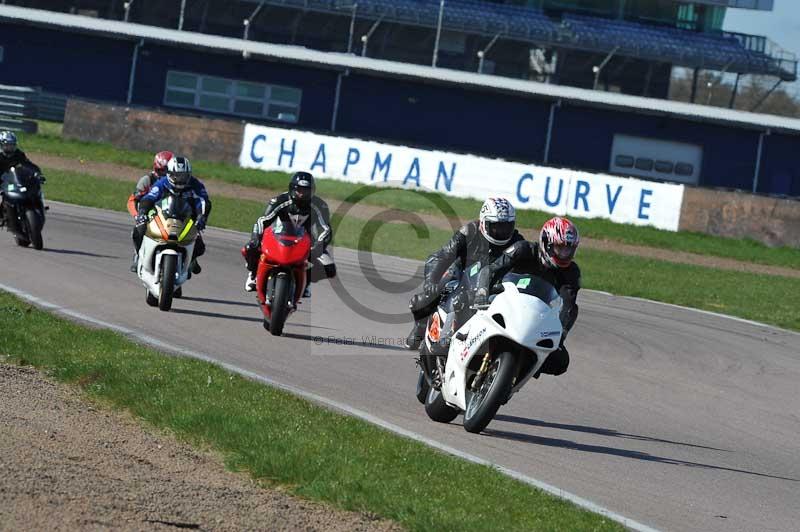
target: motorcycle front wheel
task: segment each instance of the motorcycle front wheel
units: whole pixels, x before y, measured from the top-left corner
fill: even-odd
[[[463,426],[468,432],[479,433],[486,428],[508,396],[511,390],[516,366],[514,354],[508,352],[501,352],[494,359],[490,365],[485,378],[479,390],[468,396]]]
[[[169,311],[172,305],[175,279],[177,264],[177,257],[174,255],[164,255],[162,258],[160,293],[158,303],[159,309],[163,311]]]
[[[282,272],[277,274],[275,280],[273,296],[271,304],[271,308],[270,333],[275,336],[281,336],[285,322],[288,316],[288,309],[290,281],[286,273]]]
[[[42,226],[42,221],[37,212],[33,209],[28,209],[25,213],[28,231],[28,235],[30,242],[37,251],[43,249]]]

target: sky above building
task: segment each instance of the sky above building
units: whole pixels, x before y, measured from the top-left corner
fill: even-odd
[[[728,31],[754,34],[767,36],[784,49],[793,53],[800,57],[800,0],[775,0],[774,10],[767,12],[742,9],[728,9],[725,20],[724,29]],[[800,82],[795,82],[786,86],[788,90],[796,95],[800,96]]]

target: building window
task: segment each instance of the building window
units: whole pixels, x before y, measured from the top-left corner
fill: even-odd
[[[175,71],[168,71],[164,100],[165,105],[197,109],[219,113],[271,119],[295,124],[299,119],[302,90],[296,88],[256,83]]]
[[[673,173],[674,163],[669,161],[657,160],[655,163],[655,171],[660,173],[669,174]]]
[[[652,159],[646,158],[637,158],[635,164],[635,168],[645,171],[652,171],[654,163]]]
[[[626,155],[617,155],[615,160],[615,164],[620,167],[625,168],[632,168],[634,165],[634,157]]]
[[[690,176],[694,174],[694,167],[692,164],[679,162],[675,166],[675,174],[682,176]]]

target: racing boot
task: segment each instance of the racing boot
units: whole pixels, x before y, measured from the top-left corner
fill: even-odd
[[[138,266],[138,253],[135,252],[133,255],[131,264],[130,268],[130,272],[135,273],[137,272]]]
[[[311,298],[310,283],[307,283],[304,289],[302,296],[304,298]]]
[[[254,292],[256,289],[256,279],[253,273],[248,271],[244,286],[244,290],[247,292]]]
[[[411,331],[407,337],[405,343],[406,348],[413,351],[417,350],[421,344],[424,338],[426,319],[421,319],[416,321]]]
[[[197,275],[197,274],[201,273],[202,269],[197,260],[198,259],[193,259],[190,265],[191,271],[193,274]]]

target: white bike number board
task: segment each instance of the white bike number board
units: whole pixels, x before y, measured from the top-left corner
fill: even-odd
[[[599,217],[622,223],[651,226],[677,232],[679,222],[684,186],[679,184],[661,183],[507,161],[431,150],[418,149],[369,141],[316,134],[308,132],[246,124],[240,160],[240,166],[265,170],[307,171],[319,177],[373,185],[384,184],[437,191],[446,195],[482,200],[491,196],[508,198],[516,208],[540,210],[560,215],[595,218]]]

